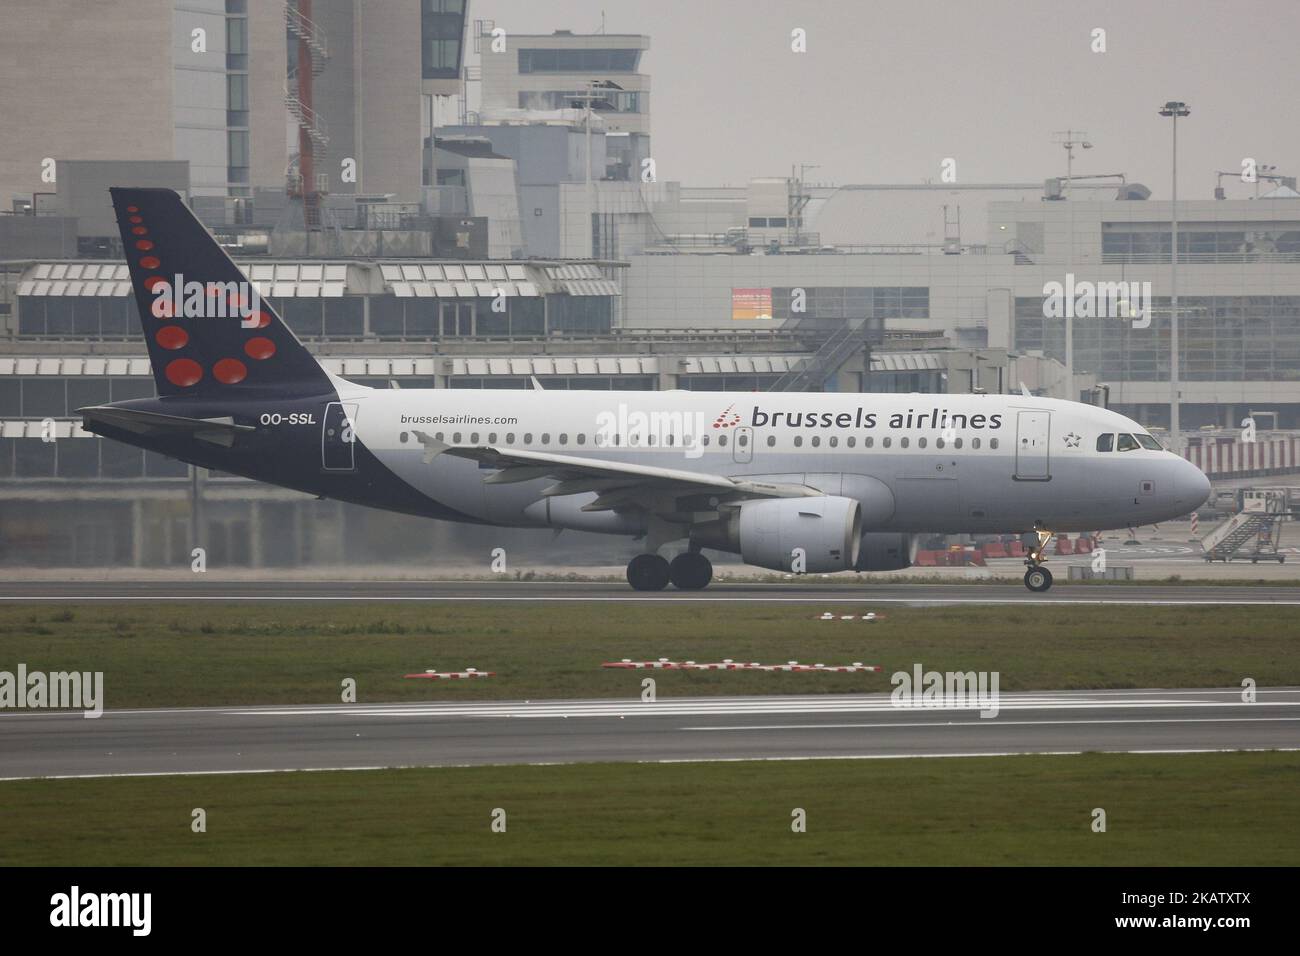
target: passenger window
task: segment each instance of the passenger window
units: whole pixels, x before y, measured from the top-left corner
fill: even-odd
[[[989,447],[995,450],[999,447],[999,441],[996,437],[990,439]]]
[[[559,445],[566,445],[568,440],[567,433],[561,433],[558,438]]]
[[[936,441],[936,448],[941,449],[945,447],[945,440],[940,436]]]
[[[813,436],[811,440],[811,444],[814,448],[820,446],[821,440],[819,436]]]
[[[541,443],[545,445],[545,444],[549,444],[550,438],[549,433],[543,433],[541,436]]]
[[[665,446],[672,446],[674,443],[674,436],[671,434],[666,434],[664,441]]]
[[[462,434],[458,432],[453,434],[452,438],[454,444],[461,444]]]
[[[833,448],[838,446],[838,438],[834,436],[829,438],[829,445]]]
[[[497,437],[498,437],[496,433],[490,433],[488,436],[488,440],[489,444],[497,444]]]
[[[905,436],[901,438],[900,444],[902,448],[908,448],[910,444],[910,438]]]
[[[704,446],[708,446],[710,442],[710,435],[706,434],[702,436],[701,442]]]
[[[795,448],[802,447],[803,441],[803,436],[795,436],[794,441]]]
[[[1136,440],[1131,434],[1121,433],[1118,437],[1118,443],[1117,448],[1119,452],[1124,452],[1133,450],[1137,450],[1140,446]]]
[[[435,434],[435,439],[441,443],[444,439],[444,433],[439,432]]]
[[[981,445],[981,440],[978,436],[972,439],[972,449],[976,450],[980,449]]]
[[[961,449],[963,446],[963,439],[959,437],[954,440],[954,447],[957,449]]]
[[[738,435],[737,443],[742,447],[746,447],[748,444],[748,436],[744,434]]]
[[[512,445],[515,443],[515,433],[507,433],[506,438],[506,443]]]
[[[479,444],[479,433],[471,433],[470,438],[471,444]]]
[[[532,444],[533,440],[533,435],[530,433],[524,433],[524,444]]]
[[[585,434],[578,434],[576,437],[577,444],[582,445],[586,445],[586,438]]]
[[[767,447],[774,447],[776,442],[775,435],[769,435],[767,438]]]
[[[718,442],[719,446],[725,446],[727,443],[727,436],[724,434],[719,435],[719,440]]]
[[[1114,449],[1114,434],[1107,433],[1098,436],[1095,449],[1099,452],[1112,452]]]
[[[884,448],[890,448],[892,443],[892,437],[887,436],[882,439],[882,444]]]
[[[918,439],[918,448],[925,448],[927,445],[927,440],[924,436]]]
[[[1149,434],[1139,433],[1135,436],[1143,448],[1150,450],[1163,450],[1163,447],[1158,440]]]
[[[872,448],[874,445],[874,436],[867,436],[864,440],[864,448]]]
[[[851,436],[847,438],[847,447],[854,448],[856,444],[856,437]]]

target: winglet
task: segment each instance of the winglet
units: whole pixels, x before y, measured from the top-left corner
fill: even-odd
[[[1020,381],[1020,387],[1022,396],[1027,398],[1031,398],[1033,397],[1027,388],[1024,382]]]

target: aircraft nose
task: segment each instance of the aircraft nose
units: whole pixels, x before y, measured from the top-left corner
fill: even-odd
[[[1198,467],[1185,460],[1179,460],[1175,481],[1175,495],[1178,503],[1189,511],[1195,510],[1209,498],[1211,491],[1210,481]]]

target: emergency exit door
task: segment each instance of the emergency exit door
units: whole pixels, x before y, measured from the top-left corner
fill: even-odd
[[[1020,411],[1017,416],[1015,475],[1016,480],[1050,480],[1049,442],[1050,436],[1050,411]]]
[[[752,462],[753,448],[753,432],[750,426],[742,426],[735,429],[732,448],[733,452],[733,460],[737,463],[746,464]]]

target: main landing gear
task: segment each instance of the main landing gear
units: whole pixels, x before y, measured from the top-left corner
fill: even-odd
[[[1051,572],[1042,566],[1044,559],[1042,554],[1047,544],[1052,539],[1052,533],[1040,527],[1036,527],[1035,531],[1038,538],[1038,544],[1030,553],[1025,562],[1028,568],[1024,576],[1025,587],[1034,592],[1045,592],[1052,586],[1053,578]]]
[[[656,554],[641,554],[632,559],[627,566],[627,580],[636,591],[656,591],[664,589],[670,582],[678,589],[695,590],[705,588],[712,579],[712,564],[703,554],[696,552],[686,552],[676,556],[671,563]]]

